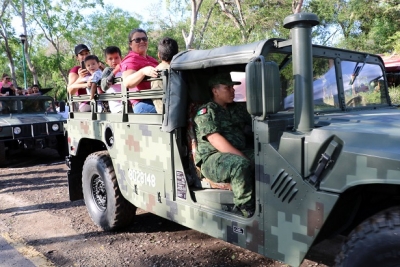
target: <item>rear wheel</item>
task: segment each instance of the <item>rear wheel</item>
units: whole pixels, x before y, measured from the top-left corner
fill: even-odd
[[[125,227],[132,222],[136,212],[136,207],[134,206],[123,197],[119,188],[111,159],[107,151],[100,151],[90,154],[86,159],[83,167],[82,178],[82,184],[85,203],[91,218],[96,224],[105,230],[114,230]]]
[[[350,233],[347,240],[343,246],[341,252],[336,259],[336,266],[347,267],[375,267],[379,266],[392,267],[400,267],[400,207],[396,207],[377,214],[366,220]]]
[[[4,165],[6,161],[6,156],[5,143],[1,141],[0,142],[0,165]]]

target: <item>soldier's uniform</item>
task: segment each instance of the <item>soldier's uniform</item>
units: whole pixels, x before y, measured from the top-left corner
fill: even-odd
[[[234,103],[228,104],[226,109],[212,101],[200,107],[194,119],[195,123],[196,136],[198,144],[195,161],[197,166],[201,166],[201,171],[204,176],[216,182],[230,182],[234,196],[234,204],[239,207],[245,206],[250,208],[254,208],[253,190],[254,178],[253,172],[254,156],[254,150],[246,145],[246,137],[244,129],[247,125],[251,125],[251,117],[247,111],[244,103]],[[228,153],[222,153],[209,143],[206,136],[213,133],[219,133],[230,142],[230,144],[246,155],[247,159],[241,156]]]

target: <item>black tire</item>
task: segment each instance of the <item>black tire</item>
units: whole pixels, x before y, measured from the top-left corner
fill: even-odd
[[[6,156],[5,143],[1,141],[0,144],[0,166],[5,164],[6,162]]]
[[[377,214],[366,220],[352,231],[343,245],[341,252],[336,258],[336,267],[400,267],[400,207],[394,207]]]
[[[126,200],[122,195],[118,185],[115,173],[109,153],[106,151],[99,151],[91,154],[87,157],[83,166],[82,177],[82,184],[85,203],[90,216],[95,223],[102,228],[107,231],[120,229],[131,224],[136,212],[136,207]]]
[[[69,155],[68,145],[68,141],[66,136],[62,135],[58,135],[56,139],[57,139],[57,151],[60,157],[63,158],[64,158]]]

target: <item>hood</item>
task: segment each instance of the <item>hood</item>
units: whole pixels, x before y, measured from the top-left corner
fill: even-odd
[[[40,115],[36,114],[32,115],[26,114],[12,114],[12,116],[8,115],[0,117],[0,127],[16,125],[25,124],[32,124],[49,122],[58,121],[62,121],[64,120],[61,114],[50,114],[44,115],[46,114]]]
[[[380,109],[368,111],[365,110],[361,111],[343,114],[334,114],[317,117],[316,124],[317,128],[313,130],[310,136],[312,138],[323,138],[334,135],[343,141],[344,149],[349,152],[380,157],[385,158],[400,159],[400,109],[396,108]]]

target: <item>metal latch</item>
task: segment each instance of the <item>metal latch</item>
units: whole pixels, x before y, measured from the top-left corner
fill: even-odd
[[[319,159],[317,167],[313,175],[310,177],[309,182],[313,184],[314,185],[319,185],[319,184],[321,180],[321,176],[322,172],[326,169],[335,161],[331,159],[334,152],[338,146],[337,142],[332,140],[326,150],[322,155],[321,153],[321,158]]]

